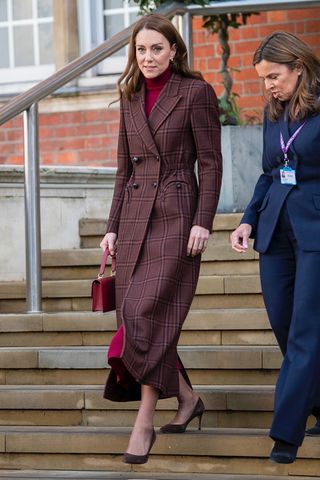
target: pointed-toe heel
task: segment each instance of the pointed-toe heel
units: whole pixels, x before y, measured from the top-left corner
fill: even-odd
[[[201,398],[199,398],[191,414],[185,423],[181,424],[172,424],[170,423],[165,425],[160,428],[160,432],[163,433],[183,433],[185,432],[188,425],[193,419],[197,417],[198,419],[198,430],[200,431],[202,427],[202,417],[205,410],[205,407]]]
[[[136,455],[128,453],[124,453],[123,458],[123,462],[129,464],[144,464],[148,462],[150,452],[156,440],[156,434],[154,429],[153,429],[149,448],[146,454],[144,455]]]
[[[269,460],[276,463],[287,464],[293,463],[295,461],[298,449],[298,446],[281,441],[276,441],[270,455]]]

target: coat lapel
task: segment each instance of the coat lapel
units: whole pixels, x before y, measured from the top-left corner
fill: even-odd
[[[155,134],[159,128],[166,119],[171,113],[181,98],[181,95],[179,95],[179,89],[181,81],[181,77],[173,73],[170,78],[162,90],[149,116],[149,122],[150,128],[153,134]]]
[[[158,149],[154,139],[154,135],[162,124],[170,114],[182,96],[178,95],[181,78],[177,75],[173,73],[167,83],[163,88],[149,116],[149,119],[146,118],[145,109],[145,84],[143,83],[141,90],[135,94],[129,103],[130,107],[131,117],[137,133],[142,139],[148,149],[156,155],[159,155]]]
[[[145,86],[143,83],[141,90],[134,95],[132,99],[129,103],[130,107],[131,117],[137,133],[141,138],[147,147],[151,152],[157,156],[159,155],[158,150],[149,127],[148,121],[146,117],[145,110],[145,100],[144,102],[145,94]]]

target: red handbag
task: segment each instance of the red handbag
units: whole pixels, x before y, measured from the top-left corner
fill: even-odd
[[[91,291],[92,301],[92,311],[99,311],[106,312],[114,310],[116,308],[115,295],[115,278],[116,264],[115,257],[112,257],[111,276],[105,277],[104,276],[105,269],[107,258],[109,254],[109,250],[107,248],[104,253],[101,261],[100,270],[97,278],[92,283]]]

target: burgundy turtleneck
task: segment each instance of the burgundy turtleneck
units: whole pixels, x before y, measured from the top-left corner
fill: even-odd
[[[151,111],[162,89],[171,76],[172,71],[171,71],[170,64],[167,69],[158,76],[154,78],[145,78],[145,110],[147,118],[148,118]]]

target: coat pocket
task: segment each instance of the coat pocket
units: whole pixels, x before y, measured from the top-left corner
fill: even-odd
[[[314,194],[313,196],[313,200],[315,208],[318,210],[320,210],[320,195],[318,194]]]

